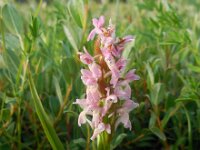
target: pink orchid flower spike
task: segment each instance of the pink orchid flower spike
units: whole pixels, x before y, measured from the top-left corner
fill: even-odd
[[[104,136],[112,136],[119,125],[122,124],[126,128],[132,129],[131,121],[129,117],[129,113],[139,105],[131,99],[132,91],[130,84],[133,81],[141,79],[136,73],[135,69],[125,72],[127,65],[128,60],[122,57],[122,53],[126,44],[134,40],[134,37],[129,35],[123,38],[119,38],[115,36],[115,26],[110,22],[108,27],[106,29],[104,26],[105,21],[103,15],[98,19],[94,18],[92,21],[94,26],[94,28],[90,33],[87,40],[92,40],[97,34],[98,38],[95,43],[95,47],[99,50],[97,54],[95,49],[95,56],[91,56],[88,52],[84,46],[84,52],[80,53],[80,59],[83,64],[86,65],[86,69],[81,69],[81,77],[82,81],[86,88],[86,92],[83,99],[76,99],[74,104],[78,105],[82,108],[82,112],[79,114],[78,123],[79,127],[83,124],[88,123],[93,130],[93,134],[90,140],[95,140],[96,138]],[[109,142],[105,140],[104,141],[103,145]],[[104,139],[108,139],[108,137]]]

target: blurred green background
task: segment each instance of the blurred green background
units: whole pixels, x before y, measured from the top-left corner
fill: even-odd
[[[95,149],[95,143],[90,141],[92,131],[88,125],[84,125],[80,128],[77,123],[78,114],[82,110],[77,106],[72,104],[76,98],[83,97],[85,89],[80,78],[80,70],[83,66],[77,56],[77,51],[81,51],[84,45],[93,54],[93,41],[86,42],[87,36],[92,27],[92,18],[104,15],[107,21],[111,18],[116,27],[116,36],[132,35],[136,36],[135,45],[128,45],[125,50],[129,60],[128,69],[135,68],[142,79],[131,84],[133,90],[132,98],[141,105],[131,113],[130,117],[133,127],[132,131],[119,127],[112,142],[112,149],[120,150],[131,149],[142,149],[191,150],[198,150],[200,146],[200,36],[200,0],[114,0],[110,1],[106,0],[36,0],[0,0],[0,149],[42,149],[67,149],[72,150]]]

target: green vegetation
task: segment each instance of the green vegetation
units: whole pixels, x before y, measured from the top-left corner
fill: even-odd
[[[12,1],[0,0],[0,7],[0,149],[59,149],[79,150],[84,149],[96,149],[90,139],[92,132],[87,124],[78,128],[77,118],[81,109],[77,106],[72,104],[76,98],[82,97],[85,90],[80,78],[80,69],[82,65],[76,53],[85,46],[93,54],[93,41],[86,42],[87,36],[92,27],[91,18],[104,15],[107,21],[111,18],[116,27],[117,35],[121,37],[125,35],[136,35],[135,45],[127,45],[124,55],[129,58],[129,68],[135,68],[142,79],[131,84],[133,90],[132,97],[141,105],[131,113],[132,131],[119,127],[112,142],[112,149],[169,149],[173,150],[182,149],[197,150],[200,146],[200,25],[200,2],[193,0],[178,1],[170,0],[128,0],[124,2],[118,0],[110,2],[99,3],[87,0],[54,0],[46,2],[27,1],[22,3]]]

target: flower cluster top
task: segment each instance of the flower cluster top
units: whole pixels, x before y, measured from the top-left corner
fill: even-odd
[[[76,103],[75,101],[74,104],[78,104],[83,110],[80,114],[78,120],[79,126],[87,122],[89,123],[94,132],[91,138],[93,141],[97,136],[97,135],[105,131],[109,134],[115,130],[121,122],[125,128],[131,129],[131,123],[129,119],[129,112],[139,105],[132,100],[131,99],[131,89],[129,83],[135,80],[139,80],[139,76],[135,74],[135,68],[125,73],[125,68],[128,61],[122,57],[122,53],[124,49],[126,43],[130,42],[135,39],[131,36],[127,36],[120,38],[115,37],[115,29],[110,20],[108,28],[103,27],[105,21],[103,15],[98,19],[93,19],[94,29],[90,33],[87,39],[88,41],[94,39],[95,35],[97,35],[97,38],[95,42],[95,57],[91,56],[84,47],[84,53],[80,53],[80,60],[89,67],[86,69],[81,69],[81,78],[83,82],[86,87],[86,95],[84,99],[76,99]]]

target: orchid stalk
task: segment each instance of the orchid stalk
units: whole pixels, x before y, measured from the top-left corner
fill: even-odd
[[[92,57],[84,47],[84,52],[79,53],[81,62],[87,65],[87,69],[81,69],[81,78],[83,82],[86,87],[86,93],[84,99],[76,99],[76,103],[75,101],[74,104],[78,104],[83,110],[80,114],[78,120],[78,125],[81,126],[82,124],[89,123],[93,131],[93,136],[92,134],[91,140],[95,140],[97,138],[98,149],[110,149],[110,144],[114,132],[117,128],[121,122],[125,128],[129,128],[131,130],[132,127],[129,118],[129,114],[134,108],[138,107],[138,103],[135,103],[131,98],[131,91],[130,82],[141,79],[135,72],[135,68],[127,72],[125,71],[127,60],[122,57],[122,53],[125,47],[126,43],[133,41],[134,37],[129,35],[122,38],[115,37],[115,27],[110,20],[109,24],[107,28],[104,27],[105,20],[103,16],[98,19],[94,18],[92,21],[94,26],[94,29],[90,33],[87,40],[93,40],[97,36],[95,43],[95,53]]]

